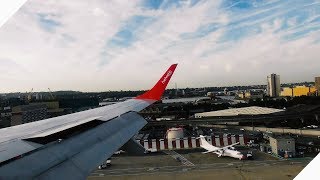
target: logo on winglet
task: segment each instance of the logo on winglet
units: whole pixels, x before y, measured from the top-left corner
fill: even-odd
[[[163,83],[161,84],[165,84],[168,78],[172,75],[172,71],[171,70],[169,71],[168,72],[161,82]]]

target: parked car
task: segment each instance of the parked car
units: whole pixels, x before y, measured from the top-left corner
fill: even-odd
[[[247,154],[247,158],[248,160],[252,160],[253,159],[253,155],[252,151],[248,151]]]
[[[120,150],[115,152],[114,151],[114,155],[118,155],[125,152],[126,151]]]
[[[309,144],[307,145],[313,145],[315,144],[311,141],[307,143]]]
[[[109,158],[105,161],[107,162],[105,162],[99,166],[97,167],[100,169],[105,169],[110,166],[111,166],[111,158]]]

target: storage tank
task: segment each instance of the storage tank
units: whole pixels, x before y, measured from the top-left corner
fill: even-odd
[[[182,128],[171,128],[169,129],[168,129],[166,133],[166,137],[167,139],[171,139],[184,138],[184,129]]]

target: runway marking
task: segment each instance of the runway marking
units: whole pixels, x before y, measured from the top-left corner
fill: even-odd
[[[175,159],[180,161],[183,165],[188,166],[195,166],[193,163],[180,154],[175,151],[171,150],[167,150],[169,151],[163,151],[165,154],[170,155]]]

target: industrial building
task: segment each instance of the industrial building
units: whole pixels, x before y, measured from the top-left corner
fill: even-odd
[[[169,139],[177,139],[184,138],[184,129],[182,128],[171,128],[167,130],[166,134],[166,138]]]
[[[306,96],[315,95],[316,93],[316,88],[312,86],[313,87],[301,86],[297,86],[293,88],[287,87],[282,88],[281,95],[282,96],[288,96],[293,97],[302,96]]]
[[[42,102],[30,103],[30,105],[43,104],[47,107],[47,116],[48,118],[60,116],[71,113],[71,108],[60,108],[59,102],[57,101],[45,101],[47,102]]]
[[[59,106],[59,102],[57,101],[49,101],[45,102],[36,102],[30,103],[27,105],[17,105],[12,107],[8,105],[8,104],[4,106],[4,105],[0,106],[0,128],[13,126],[40,120],[48,118],[55,117],[71,113],[71,108],[60,108]]]
[[[294,157],[296,153],[295,150],[295,139],[289,136],[276,136],[274,137],[269,137],[270,145],[273,153],[280,156],[285,157]]]
[[[281,88],[280,87],[280,75],[272,74],[269,76],[267,76],[267,95],[269,95],[271,97],[279,97],[280,95]]]
[[[163,104],[178,103],[191,103],[203,101],[210,100],[212,99],[209,97],[188,97],[190,98],[185,98],[169,99],[163,99],[162,102]]]
[[[0,109],[0,128],[9,127],[11,124],[10,125],[11,121],[11,115],[12,117],[11,111],[11,107],[9,106],[1,106]]]
[[[228,109],[224,110],[214,111],[201,113],[197,113],[195,114],[195,118],[214,117],[229,116],[248,115],[254,115],[271,114],[285,111],[281,109],[269,108],[264,107],[250,106],[252,107],[236,108]]]
[[[44,104],[32,104],[28,105],[24,105],[18,106],[12,108],[12,113],[11,126],[27,123],[44,119],[48,118],[47,117],[47,106]]]
[[[317,95],[319,94],[320,90],[320,77],[315,77],[315,87],[317,91],[318,94]]]
[[[238,98],[243,99],[262,99],[264,96],[264,92],[260,90],[261,91],[256,91],[251,90],[243,92],[238,92],[237,94]]]

